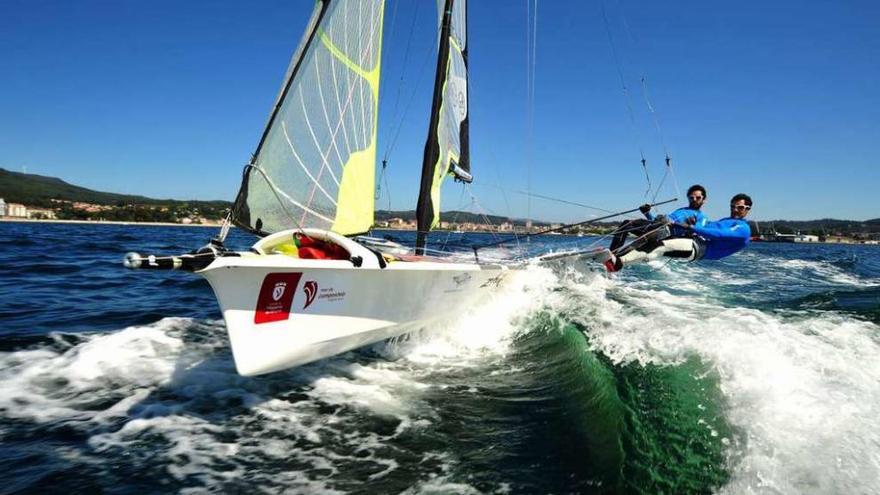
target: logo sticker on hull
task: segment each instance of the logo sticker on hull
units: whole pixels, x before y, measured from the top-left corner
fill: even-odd
[[[456,276],[453,276],[453,280],[457,286],[455,287],[459,287],[470,280],[472,277],[469,273],[464,273]]]
[[[495,277],[489,279],[479,287],[484,288],[492,286],[495,287],[499,287],[504,278],[504,274],[502,273]]]
[[[305,309],[309,307],[315,299],[318,292],[318,285],[316,281],[306,281],[303,287],[304,292],[306,296],[306,300],[303,309]]]
[[[264,278],[257,301],[253,323],[258,324],[285,320],[289,318],[290,311],[297,286],[302,275],[301,273],[270,273]]]

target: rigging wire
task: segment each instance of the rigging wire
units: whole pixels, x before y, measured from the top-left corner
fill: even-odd
[[[461,193],[459,200],[459,204],[456,209],[455,214],[452,221],[447,223],[452,224],[456,223],[461,213],[465,203],[464,200],[465,190],[463,187]],[[452,234],[452,230],[447,230],[446,237],[441,245],[441,250],[445,250],[450,238]]]
[[[601,9],[603,21],[616,69],[619,81],[623,94],[628,117],[635,137],[640,156],[640,163],[645,174],[646,184],[646,189],[644,196],[647,200],[652,189],[652,185],[643,146],[641,134],[636,121],[632,103],[632,98],[624,75],[623,66],[611,31],[604,0],[601,4]]]
[[[483,218],[487,225],[494,227],[494,225],[491,220],[486,213],[493,214],[499,216],[486,208],[482,206],[482,205],[472,191],[470,185],[466,183],[465,185],[465,189],[468,193],[471,199],[472,204],[476,206],[479,211],[479,213]],[[494,239],[498,239],[498,235],[495,231],[491,231],[492,235]],[[517,244],[519,244],[519,239],[520,238],[516,237]]]
[[[659,140],[663,150],[665,167],[663,176],[652,197],[652,202],[656,200],[668,175],[672,175],[676,195],[681,198],[681,192],[679,186],[672,164],[672,158],[661,128],[659,117],[649,95],[646,72],[642,72],[640,76],[640,83],[642,95],[647,109],[650,114],[658,140]],[[623,7],[619,1],[617,1],[618,8],[622,25],[627,36],[632,44],[638,46],[639,42],[635,37],[624,12]],[[606,21],[606,30],[607,28],[607,19]]]
[[[406,70],[409,66],[408,62],[416,24],[419,16],[421,2],[416,2],[405,47],[403,60],[401,64],[401,70],[394,102],[391,114],[391,123],[397,122],[398,130],[402,126],[402,122],[409,108],[409,103],[405,108],[400,120],[398,120],[398,109],[404,84],[406,74]],[[387,147],[384,153],[383,160],[387,160],[396,141],[396,133],[395,137]],[[421,77],[422,73],[426,64],[424,61],[430,59],[429,56],[423,58],[423,62],[422,69],[417,77],[417,82]],[[429,45],[429,49],[433,49],[433,45]],[[411,95],[409,102],[413,101]],[[394,5],[399,5],[399,1]],[[416,83],[415,87],[419,86]]]
[[[536,46],[534,42],[537,32],[537,23],[532,21],[537,17],[537,0],[526,0],[526,105],[527,139],[528,146],[526,163],[527,167],[527,188],[531,189],[531,173],[533,130],[532,120],[534,101],[534,61],[536,57]],[[503,200],[508,211],[508,217],[510,217],[511,208],[507,194],[509,190],[503,186],[482,183],[479,185],[488,185],[501,191]],[[469,184],[463,184],[472,199],[472,203],[482,210],[486,210],[479,202]],[[478,92],[473,80],[469,77],[468,84],[469,99],[473,98]],[[493,159],[492,163],[502,163],[497,158],[492,147],[485,148]],[[531,202],[531,197],[528,192],[516,191],[529,197],[527,208],[527,218],[530,218]],[[485,213],[481,212],[486,224],[492,226],[492,222]],[[498,181],[502,182],[498,168],[496,166],[495,171],[498,176]],[[519,234],[514,230],[513,234],[519,243]]]
[[[399,4],[400,4],[400,0],[393,2],[394,6],[391,12],[390,21],[386,30],[388,34],[386,39],[390,41],[395,38],[396,32],[396,22]],[[386,79],[385,74],[388,70],[389,63],[385,62],[386,68],[383,72],[382,70],[380,76],[383,80]],[[386,3],[391,3],[391,0],[387,0]],[[387,10],[383,6],[383,10]],[[390,16],[384,16],[387,18]]]
[[[623,211],[615,212],[601,217],[590,219],[575,223],[566,224],[561,226],[548,229],[539,232],[526,234],[526,237],[541,235],[554,232],[558,232],[583,225],[588,225],[612,218],[623,216],[638,211],[642,208],[640,207]],[[499,242],[483,244],[479,246],[474,247],[475,252],[479,249],[498,245],[504,243],[509,242],[509,240],[504,240]],[[675,198],[652,204],[651,206],[658,206],[670,203],[676,201],[676,197]]]
[[[499,167],[495,165],[502,162],[496,153],[493,146],[482,146],[480,149],[485,151],[490,156],[488,162],[494,165],[490,168],[495,172],[497,184],[501,184],[503,181]],[[485,184],[481,183],[478,185],[486,185],[497,188],[500,192],[505,205],[508,218],[513,216],[508,194],[509,190],[502,186],[494,184]],[[472,78],[468,78],[468,95],[469,100],[476,101],[480,100],[479,95],[487,94],[480,91]],[[471,115],[475,115],[479,107],[469,106],[468,111]],[[520,235],[515,231],[511,233],[515,236]],[[472,122],[479,119],[471,119]],[[472,181],[471,185],[475,184]],[[463,184],[465,187],[467,184]]]
[[[643,75],[641,79],[642,92],[644,97],[645,103],[652,117],[656,132],[663,148],[665,156],[665,165],[666,167],[663,178],[655,191],[653,198],[654,200],[659,195],[660,189],[668,173],[671,174],[676,192],[677,196],[681,196],[679,185],[672,166],[671,155],[665,141],[662,131],[657,113],[654,106],[651,101],[649,96],[647,82],[647,77]]]
[[[391,117],[392,127],[391,133],[392,137],[384,151],[382,161],[382,168],[375,195],[376,201],[380,197],[382,184],[384,180],[388,204],[388,209],[391,210],[391,202],[390,189],[386,172],[388,162],[397,142],[404,123],[420,86],[420,82],[424,80],[435,45],[430,44],[415,77],[415,81],[401,114],[398,113],[398,108],[402,95],[408,62],[415,30],[422,2],[416,2],[415,8],[412,18],[405,48],[401,71]],[[437,37],[440,32],[438,27]]]
[[[526,156],[527,166],[527,191],[531,192],[532,180],[532,171],[534,159],[534,119],[537,40],[537,14],[538,0],[526,0],[526,82],[527,86],[526,103],[527,134],[526,138],[527,146]],[[531,197],[529,194],[527,202],[527,225],[531,226]]]
[[[500,185],[474,181],[472,185],[478,185],[482,187],[489,187],[497,189],[503,192],[509,192],[541,199],[554,202],[576,206],[584,208],[591,209],[607,213],[612,212],[610,210],[573,201],[560,198],[543,195],[536,193],[530,193],[526,191],[508,189]]]
[[[386,173],[387,165],[387,159],[382,159],[382,166],[379,177],[376,182],[376,192],[374,198],[375,201],[377,201],[381,198],[382,190],[382,185],[384,181],[385,187],[388,206],[387,208],[390,212],[391,208],[391,191],[389,186],[387,177]]]

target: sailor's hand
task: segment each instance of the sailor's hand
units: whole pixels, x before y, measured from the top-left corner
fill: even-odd
[[[696,224],[697,220],[696,216],[690,216],[685,219],[685,223],[688,225],[694,225]]]
[[[646,203],[646,204],[641,205],[639,208],[639,211],[646,216],[651,209],[651,205]]]

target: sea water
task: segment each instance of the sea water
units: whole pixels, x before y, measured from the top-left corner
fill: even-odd
[[[204,244],[215,231],[203,228],[0,223],[0,493],[206,493],[723,493],[872,494],[880,490],[880,246],[756,244],[728,260],[688,264],[674,261],[633,267],[611,276],[574,262],[528,270],[486,304],[434,328],[287,371],[251,378],[236,375],[219,309],[205,280],[187,273],[127,271],[120,264],[124,252],[181,253]],[[230,244],[244,248],[252,239],[235,231]],[[459,240],[472,243],[490,239],[470,233]]]

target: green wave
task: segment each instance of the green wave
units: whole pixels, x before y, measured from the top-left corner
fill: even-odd
[[[619,395],[626,406],[625,432],[621,435],[626,456],[623,468],[624,485],[628,493],[671,494],[711,493],[729,480],[725,440],[731,440],[734,434],[724,417],[724,401],[719,388],[719,376],[696,356],[682,364],[673,366],[634,363],[613,367]]]
[[[517,341],[517,351],[529,355],[522,360],[532,364],[524,375],[529,383],[543,383],[546,400],[553,403],[554,415],[547,414],[536,448],[547,452],[555,450],[557,477],[544,470],[545,480],[559,478],[559,485],[544,487],[550,492],[669,494],[710,493],[715,491],[729,480],[726,439],[733,439],[734,433],[724,419],[724,400],[719,387],[719,378],[710,365],[693,356],[682,364],[663,366],[635,362],[616,365],[600,352],[591,349],[588,332],[551,312],[541,312],[532,316],[528,325],[531,329]]]

